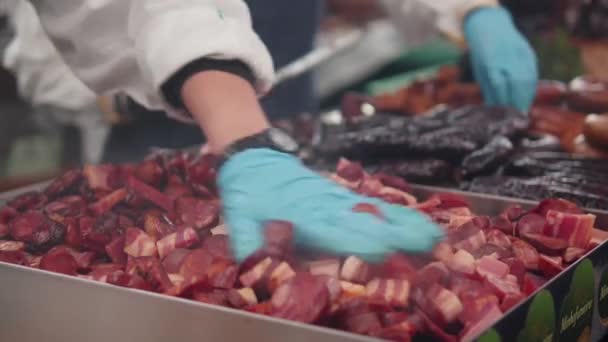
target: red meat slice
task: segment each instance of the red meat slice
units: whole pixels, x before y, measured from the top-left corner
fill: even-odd
[[[562,254],[565,249],[568,248],[568,242],[562,239],[550,237],[539,234],[525,234],[521,237],[528,242],[538,250],[543,253],[554,255],[558,255]]]
[[[133,175],[138,179],[147,184],[158,188],[165,179],[165,173],[162,167],[156,160],[150,159],[151,160],[146,160],[138,164],[135,168]]]
[[[406,255],[402,253],[394,253],[388,256],[387,256],[382,265],[382,274],[388,277],[395,279],[409,279],[413,278],[416,274],[417,270],[410,258]]]
[[[229,240],[228,236],[224,235],[213,235],[203,240],[201,248],[205,250],[211,254],[215,258],[232,259],[232,255],[230,247]]]
[[[463,305],[459,298],[451,291],[437,284],[433,284],[426,292],[424,296],[424,300],[420,301],[419,296],[415,296],[414,299],[418,305],[430,318],[444,326],[455,321],[464,309]]]
[[[470,207],[468,201],[462,196],[457,194],[451,193],[440,193],[432,196],[431,198],[435,198],[439,199],[441,204],[438,207],[442,209],[456,208],[465,207]]]
[[[355,256],[349,256],[344,262],[341,269],[340,274],[341,279],[351,282],[361,284],[365,284],[370,279],[371,275],[371,268],[369,264]]]
[[[479,335],[493,325],[497,321],[502,317],[503,313],[500,309],[497,304],[490,304],[483,310],[483,314],[481,315],[482,319],[466,328],[466,329],[461,335],[461,341],[466,342],[472,341]]]
[[[273,269],[268,278],[267,286],[270,292],[273,292],[284,283],[294,277],[296,273],[290,265],[286,262],[282,262],[277,266]],[[337,286],[337,291],[341,290],[339,289],[339,283],[337,279],[333,286]],[[332,290],[336,289],[336,287],[331,287]],[[329,284],[329,279],[325,281]],[[328,286],[328,290],[330,289]]]
[[[523,216],[518,220],[517,225],[517,231],[520,236],[530,234],[541,234],[546,226],[546,221],[545,217],[535,213],[530,213]]]
[[[158,210],[151,210],[144,213],[143,218],[143,226],[146,233],[157,240],[162,239],[162,238],[175,232],[175,227],[167,222],[163,216],[163,213]]]
[[[319,260],[308,263],[307,267],[309,272],[313,275],[325,275],[330,277],[339,278],[340,268],[341,264],[339,259],[322,259],[324,260]]]
[[[40,262],[40,269],[63,274],[70,275],[76,275],[78,268],[78,264],[76,260],[72,254],[66,249],[56,249],[58,248],[50,250],[47,254],[45,254],[42,258]]]
[[[113,263],[120,264],[126,264],[127,260],[127,255],[124,250],[126,240],[124,235],[121,235],[113,240],[113,241],[106,245],[105,249],[108,256],[109,256]]]
[[[149,201],[167,212],[172,212],[174,208],[173,207],[173,203],[169,197],[147,184],[142,182],[134,177],[129,177],[127,183],[129,188],[136,194]]]
[[[500,278],[492,275],[486,276],[486,283],[489,287],[501,300],[509,295],[519,295],[521,292],[516,278],[514,276],[512,279],[508,277],[506,278]]]
[[[160,257],[162,259],[168,255],[177,248],[188,248],[192,247],[200,242],[197,232],[191,228],[187,228],[169,235],[158,241],[156,243],[157,250]]]
[[[492,244],[499,247],[506,248],[508,248],[507,249],[511,247],[511,241],[507,235],[500,230],[494,229],[486,233],[486,237],[487,241],[488,244]]]
[[[522,207],[518,205],[513,205],[508,207],[502,212],[500,216],[505,218],[512,222],[516,221],[525,213]]]
[[[558,256],[556,257],[552,257],[542,254],[541,253],[539,260],[539,268],[545,277],[551,278],[556,275],[560,273],[564,270],[562,263],[562,258]]]
[[[94,214],[99,215],[111,210],[115,206],[121,202],[126,198],[128,194],[126,189],[122,188],[117,190],[104,197],[89,207]]]
[[[85,200],[80,196],[69,196],[60,198],[55,201],[50,203],[45,206],[44,211],[49,216],[53,214],[63,217],[73,217],[80,216],[86,214],[87,204]]]
[[[418,271],[414,279],[413,284],[416,287],[424,289],[427,289],[434,285],[443,284],[447,281],[450,274],[448,269],[444,263],[440,262],[433,262],[424,267]]]
[[[452,247],[448,244],[444,242],[439,242],[435,247],[432,253],[433,257],[439,261],[443,262],[447,264],[448,262],[454,258],[454,253]]]
[[[12,236],[15,240],[27,243],[29,251],[40,252],[44,252],[57,245],[61,244],[64,240],[66,230],[64,226],[50,219],[40,212],[36,211],[31,211],[23,214],[12,220],[9,226]]]
[[[180,268],[183,261],[186,256],[192,252],[186,249],[176,249],[166,256],[162,262],[164,269],[170,274],[175,274],[180,272]]]
[[[530,210],[542,216],[546,216],[550,210],[566,213],[578,214],[582,214],[582,210],[578,206],[572,202],[562,199],[547,199],[540,202],[536,208]]]
[[[509,274],[510,274],[514,275],[517,279],[519,284],[521,285],[523,281],[523,278],[526,272],[526,268],[524,264],[520,259],[514,258],[508,258],[503,260],[505,261],[504,262],[509,265],[510,271],[509,269]]]
[[[0,210],[0,238],[2,238],[10,234],[9,224],[15,217],[19,215],[19,213],[13,208],[7,206],[1,209]]]
[[[586,254],[586,250],[580,248],[572,247],[568,247],[564,252],[563,257],[563,261],[568,264],[572,263],[580,258],[585,254]]]
[[[478,230],[478,232],[470,236],[465,239],[453,244],[453,247],[457,249],[463,249],[471,253],[475,252],[477,250],[481,247],[486,244],[486,239],[485,234],[483,230]]]
[[[526,298],[524,294],[520,293],[521,294],[509,294],[505,296],[500,306],[501,311],[506,312],[520,303]]]
[[[407,307],[408,303],[410,288],[410,284],[408,280],[388,279],[378,279],[378,278],[369,282],[366,287],[366,293],[368,298],[371,303],[378,305],[390,307],[400,307],[404,308]]]
[[[202,249],[197,249],[192,251],[184,257],[181,263],[179,273],[187,280],[194,278],[201,278],[205,276],[206,269],[211,265],[213,261],[213,257],[209,253]]]
[[[445,263],[452,271],[459,272],[463,274],[470,275],[474,274],[476,267],[475,262],[475,258],[471,254],[464,250],[458,250],[450,260]]]
[[[173,285],[166,272],[163,268],[159,260],[155,257],[136,257],[134,258],[130,258],[127,264],[126,271],[129,275],[135,275],[140,277],[156,291],[165,291],[173,287]]]
[[[7,206],[11,207],[18,211],[22,212],[24,211],[40,209],[48,202],[48,198],[44,194],[37,191],[32,191],[20,195],[11,200],[7,202]]]
[[[238,266],[230,261],[222,259],[215,259],[212,263],[205,271],[205,282],[209,287],[223,289],[229,289],[233,288],[237,280],[238,274]]]
[[[13,241],[0,241],[0,251],[7,251],[5,252],[14,251],[21,251],[25,250],[25,245],[23,242]]]
[[[232,307],[237,308],[244,308],[248,306],[258,304],[258,300],[254,291],[250,288],[243,288],[241,289],[230,289],[227,293],[227,298],[228,302]]]
[[[276,317],[307,323],[312,323],[318,321],[323,313],[329,307],[329,294],[325,282],[322,277],[313,276],[309,274],[302,273],[297,275],[277,289],[274,293],[271,300],[273,311],[272,315]]]
[[[29,262],[27,253],[26,253],[22,251],[0,251],[0,261],[2,262],[14,264],[19,265],[25,265],[27,266]]]
[[[547,213],[547,222],[548,224],[545,230],[545,234],[549,236],[567,240],[571,247],[587,248],[592,236],[592,232],[595,222],[595,216],[588,214],[572,214],[549,210]]]
[[[109,165],[88,165],[83,168],[83,174],[89,188],[93,190],[98,190],[109,191],[113,190],[114,182],[118,171],[115,166]]]
[[[533,247],[527,243],[523,241],[518,239],[514,239],[512,248],[516,258],[522,261],[526,268],[530,270],[537,270],[539,261],[539,254],[537,250]]]
[[[504,278],[508,274],[510,269],[508,265],[492,257],[485,256],[477,260],[475,269],[477,274],[482,278],[495,277],[500,278]]]
[[[76,169],[68,171],[61,176],[52,181],[50,185],[48,185],[44,191],[45,195],[50,198],[53,199],[65,194],[71,190],[71,189],[76,188],[77,184],[82,180],[83,175],[81,170]]]
[[[209,229],[217,225],[219,214],[219,205],[214,201],[208,201],[185,197],[177,199],[175,206],[176,214],[178,218],[179,222],[191,227],[198,231],[205,229]]]
[[[590,250],[602,244],[606,241],[608,240],[608,232],[598,229],[593,228],[592,233],[592,237],[589,244],[586,250]]]
[[[135,257],[148,257],[157,255],[157,249],[155,240],[144,232],[138,228],[132,227],[127,229],[125,236],[125,241],[124,252],[128,255]]]

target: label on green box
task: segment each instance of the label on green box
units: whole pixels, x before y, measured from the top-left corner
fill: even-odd
[[[598,310],[600,317],[602,325],[608,326],[608,268],[605,268],[602,273],[599,284],[597,303],[598,301]]]
[[[537,342],[535,341],[549,342],[553,341],[555,334],[555,305],[553,297],[549,291],[543,290],[536,295],[529,307],[526,319],[525,327],[520,333],[517,339],[518,342]]]
[[[593,313],[595,281],[594,280],[593,265],[589,259],[585,259],[579,265],[573,274],[568,294],[566,296],[563,301],[560,312],[559,329],[559,342],[574,341],[590,341],[590,336]]]

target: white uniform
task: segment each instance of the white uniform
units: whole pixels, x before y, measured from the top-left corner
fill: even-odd
[[[266,48],[252,29],[247,5],[241,0],[37,0],[31,2],[37,10],[43,26],[67,64],[88,87],[99,94],[125,92],[137,101],[151,109],[166,109],[173,117],[185,119],[178,111],[167,106],[160,91],[160,86],[182,67],[194,60],[203,57],[219,59],[237,59],[246,63],[252,70],[257,80],[257,90],[261,93],[268,91],[274,75],[272,60]],[[390,11],[404,31],[421,36],[419,27],[428,27],[429,23],[446,33],[461,37],[461,20],[468,11],[478,6],[496,4],[496,0],[381,0],[394,11]],[[32,43],[22,44],[14,42],[4,62],[18,74],[19,82],[23,91],[39,85],[45,89],[45,84],[54,84],[63,88],[68,72],[43,72],[28,62],[35,54],[48,53],[47,59],[53,59],[54,49],[37,49],[29,47]],[[35,91],[27,91],[32,97],[47,96]],[[56,90],[57,96],[64,98],[66,91]],[[59,70],[65,67],[58,62],[51,62]],[[25,16],[26,12],[17,10],[12,13]],[[18,9],[20,0],[0,0],[16,2]],[[68,87],[77,87],[77,82],[72,82]],[[27,34],[15,39],[28,39]],[[426,28],[423,32],[437,32]],[[61,78],[64,82],[52,82]],[[48,76],[51,81],[43,81]]]

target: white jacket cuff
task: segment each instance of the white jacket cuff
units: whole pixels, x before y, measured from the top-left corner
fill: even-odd
[[[259,94],[265,94],[271,87],[274,75],[272,60],[265,46],[252,29],[248,20],[243,20],[242,16],[225,16],[219,11],[209,10],[209,6],[203,5],[176,6],[174,2],[167,2],[167,7],[171,7],[171,11],[163,10],[163,5],[149,6],[142,2],[140,11],[135,10],[130,22],[129,31],[135,42],[137,61],[142,73],[145,83],[154,87],[154,91],[159,92],[160,87],[184,66],[203,57],[226,60],[239,60],[248,65],[256,78],[256,89]]]

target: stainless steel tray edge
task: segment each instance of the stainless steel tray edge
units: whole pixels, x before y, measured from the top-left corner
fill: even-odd
[[[374,339],[326,328],[279,319],[163,295],[118,287],[101,283],[24,267],[0,263],[0,341],[29,342],[67,342],[71,341],[104,342],[110,341],[119,342],[147,342],[256,341],[331,341],[342,342],[375,341]]]

